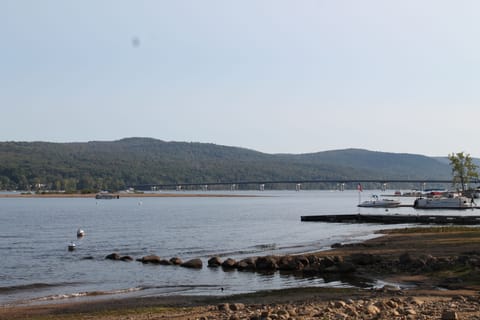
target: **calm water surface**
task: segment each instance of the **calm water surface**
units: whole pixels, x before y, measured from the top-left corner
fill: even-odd
[[[230,272],[214,269],[191,270],[173,266],[144,265],[138,262],[123,262],[104,260],[105,256],[113,252],[138,258],[152,253],[168,259],[177,256],[183,259],[201,258],[205,266],[209,257],[216,255],[235,258],[273,254],[310,252],[326,249],[333,243],[357,241],[372,237],[374,231],[386,228],[380,225],[325,224],[299,221],[301,215],[380,212],[384,209],[358,209],[358,192],[304,191],[286,191],[266,192],[235,192],[256,197],[166,198],[121,198],[117,200],[72,199],[36,199],[0,198],[0,304],[25,303],[63,299],[79,299],[97,292],[108,294],[125,294],[141,296],[172,294],[229,294],[299,286],[347,286],[351,284],[340,281],[330,281],[320,278],[307,279],[278,273],[270,275],[234,271]],[[87,233],[83,239],[76,240],[76,231],[80,227]],[[414,214],[414,208],[391,209],[391,211]],[[73,240],[77,245],[77,250],[69,253],[66,246]],[[413,203],[413,199],[405,198],[406,203]],[[371,193],[364,192],[363,199]]]

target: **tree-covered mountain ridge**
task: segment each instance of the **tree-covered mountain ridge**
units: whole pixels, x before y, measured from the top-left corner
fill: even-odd
[[[129,186],[148,184],[210,183],[236,181],[285,181],[331,179],[449,179],[451,175],[449,164],[442,159],[413,154],[380,152],[360,149],[346,149],[304,154],[269,154],[243,148],[196,142],[170,142],[149,138],[127,138],[115,141],[100,141],[65,143],[39,142],[0,142],[0,189],[25,189],[39,187],[55,190],[119,190]]]

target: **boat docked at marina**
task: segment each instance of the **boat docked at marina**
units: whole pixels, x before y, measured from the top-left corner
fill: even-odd
[[[368,200],[358,204],[358,207],[381,208],[389,208],[398,207],[400,204],[400,202],[396,200],[386,199],[379,199],[377,195],[373,195],[371,200]]]
[[[472,198],[470,198],[460,195],[452,194],[447,195],[449,196],[433,197],[429,197],[425,198],[423,197],[417,198],[414,202],[413,207],[417,209],[465,209],[474,208],[475,204]]]

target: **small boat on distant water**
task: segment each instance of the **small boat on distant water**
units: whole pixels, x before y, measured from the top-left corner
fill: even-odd
[[[77,238],[81,238],[85,236],[85,231],[83,229],[79,228],[77,231]]]
[[[118,199],[121,197],[117,194],[105,193],[98,193],[100,194],[96,194],[95,198],[98,199],[108,199],[106,200],[113,199]]]
[[[417,209],[465,209],[474,208],[475,204],[473,199],[464,196],[452,194],[450,194],[446,197],[444,196],[438,197],[422,198],[417,198],[414,203],[413,207]]]
[[[400,206],[400,202],[395,200],[387,199],[379,199],[377,195],[373,195],[371,200],[368,200],[363,202],[358,205],[358,207],[381,208],[392,208]]]
[[[74,244],[73,242],[69,244],[68,247],[68,251],[74,251],[76,248],[75,242]]]

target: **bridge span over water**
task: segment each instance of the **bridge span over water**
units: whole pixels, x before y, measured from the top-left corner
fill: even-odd
[[[342,187],[349,186],[356,189],[359,184],[377,184],[384,187],[387,185],[396,184],[404,184],[417,185],[420,187],[424,187],[427,185],[434,185],[451,184],[453,179],[297,179],[295,180],[258,180],[238,181],[204,182],[184,183],[180,182],[176,183],[143,184],[128,186],[138,190],[152,190],[171,189],[194,188],[194,187],[206,189],[211,186],[221,186],[228,187],[232,189],[237,188],[240,186],[258,186],[262,191],[265,186],[282,185],[291,185],[295,186],[297,190],[304,184],[324,184]],[[475,179],[470,181],[470,184],[480,184],[480,179]]]

